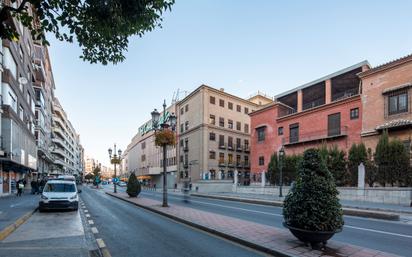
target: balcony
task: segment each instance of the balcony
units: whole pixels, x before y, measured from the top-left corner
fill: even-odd
[[[218,166],[221,167],[226,167],[226,163],[223,161],[219,161],[219,162]]]
[[[301,134],[295,137],[285,137],[283,140],[285,146],[288,146],[312,142],[327,140],[331,140],[338,139],[342,137],[346,137],[348,134],[348,127],[344,126],[336,129],[325,130],[321,130],[313,131],[309,133]]]
[[[227,149],[233,151],[234,151],[234,149],[233,144],[228,144]]]
[[[245,161],[243,164],[243,166],[245,169],[249,169],[250,167],[250,162],[249,161]]]
[[[184,146],[183,149],[184,152],[188,152],[189,150],[188,146]]]
[[[238,152],[242,152],[243,150],[243,149],[242,145],[236,145],[236,151]]]
[[[226,147],[225,143],[219,142],[219,149],[226,149]]]
[[[240,168],[244,165],[241,164],[243,163],[239,161],[237,162],[236,163],[236,167]]]
[[[66,147],[66,144],[63,142],[64,141],[58,138],[54,138],[53,137],[52,142],[58,144],[62,147],[64,147],[62,148]]]
[[[244,150],[245,153],[249,153],[250,151],[250,149],[249,145],[245,145],[243,150]]]
[[[228,163],[228,167],[232,167],[233,168],[235,166],[233,161],[229,161]]]
[[[183,163],[183,166],[186,170],[189,166],[188,162],[184,162],[186,163]]]

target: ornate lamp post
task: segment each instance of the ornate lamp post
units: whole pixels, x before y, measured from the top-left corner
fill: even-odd
[[[116,144],[114,144],[114,153],[112,156],[113,151],[110,147],[108,150],[109,156],[111,163],[112,164],[114,165],[114,177],[117,178],[116,169],[116,165],[118,164],[120,165],[122,159],[121,158],[122,151],[119,149],[116,155]],[[117,193],[117,186],[115,182],[114,185],[114,193]]]
[[[283,166],[283,161],[285,153],[284,149],[283,145],[279,151],[279,169],[280,173],[279,184],[279,197],[283,197],[282,191],[283,181],[283,172],[282,174]]]
[[[155,109],[151,112],[152,120],[152,126],[156,134],[159,130],[159,132],[166,132],[164,133],[166,136],[167,131],[170,131],[169,127],[173,133],[176,127],[177,118],[174,113],[167,117],[166,114],[166,102],[164,99],[163,108],[163,115],[161,120],[160,117],[160,113]],[[156,145],[160,145],[163,149],[163,202],[162,207],[168,207],[167,194],[167,146],[171,143],[166,140],[157,140],[156,136]]]

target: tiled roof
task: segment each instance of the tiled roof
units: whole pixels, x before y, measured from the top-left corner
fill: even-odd
[[[398,120],[393,120],[385,123],[376,127],[376,130],[382,130],[386,129],[399,127],[410,126],[412,125],[412,121],[411,120],[403,119],[396,119]]]
[[[359,76],[362,77],[372,74],[376,72],[390,68],[401,64],[412,60],[412,54],[410,54],[405,56],[391,61],[374,67],[366,71],[359,73]]]

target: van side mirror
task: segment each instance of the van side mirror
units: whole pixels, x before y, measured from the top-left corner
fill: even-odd
[[[80,189],[76,192],[81,193],[83,191]]]

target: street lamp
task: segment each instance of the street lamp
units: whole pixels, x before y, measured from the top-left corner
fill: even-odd
[[[279,184],[279,197],[283,197],[282,191],[283,181],[283,176],[282,172],[283,168],[283,160],[285,153],[283,144],[281,148],[279,151],[279,169],[280,173]]]
[[[117,178],[116,169],[116,165],[118,164],[120,165],[122,159],[121,157],[122,151],[119,149],[116,154],[116,144],[114,144],[114,150],[113,150],[110,148],[108,149],[109,157],[111,162],[114,166],[114,177]],[[114,193],[117,193],[117,186],[115,182],[114,185]],[[114,153],[112,156],[113,151]]]
[[[161,121],[160,118],[160,113],[155,109],[151,112],[152,120],[152,126],[154,131],[162,131],[170,128],[171,126],[172,131],[175,131],[177,119],[176,115],[173,113],[168,117],[166,117],[166,102],[164,99],[163,108],[163,116]],[[167,144],[163,142],[162,146],[163,150],[163,202],[162,207],[168,207],[167,194]]]

